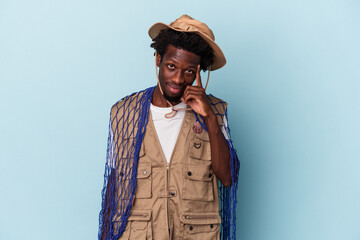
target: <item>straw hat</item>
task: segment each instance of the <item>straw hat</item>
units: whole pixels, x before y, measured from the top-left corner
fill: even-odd
[[[168,25],[160,22],[155,24],[151,26],[148,32],[152,40],[158,35],[161,30],[170,28],[176,31],[183,32],[192,32],[197,34],[205,40],[210,46],[213,50],[214,57],[212,67],[211,65],[211,70],[215,70],[221,68],[226,64],[226,60],[224,55],[219,46],[215,42],[215,37],[212,31],[206,24],[194,19],[187,15],[183,15]]]

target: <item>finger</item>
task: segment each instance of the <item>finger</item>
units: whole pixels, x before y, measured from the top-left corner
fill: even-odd
[[[183,95],[183,99],[185,103],[186,102],[190,100],[196,100],[194,99],[198,100],[203,101],[203,94],[200,92],[193,91],[189,91]]]
[[[190,92],[196,92],[198,94],[204,94],[205,92],[203,88],[196,86],[192,86],[188,85],[188,87],[187,85],[184,91],[183,96],[185,96]]]
[[[200,64],[198,64],[196,74],[196,81],[195,86],[202,87],[202,85],[200,73]]]
[[[192,86],[193,87],[188,86],[184,92],[183,97],[186,98],[189,94],[193,94],[198,95],[202,97],[205,95],[205,92],[203,88]]]
[[[202,97],[197,94],[189,93],[191,94],[187,94],[189,95],[183,97],[185,103],[188,103],[192,101],[201,101]]]
[[[205,94],[204,88],[197,86],[190,86],[188,85],[185,90],[184,93],[187,91],[195,91],[200,93],[204,92]]]

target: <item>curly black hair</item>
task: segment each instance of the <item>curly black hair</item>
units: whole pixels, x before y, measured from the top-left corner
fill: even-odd
[[[160,31],[160,33],[153,39],[153,43],[149,46],[155,49],[160,56],[163,57],[166,51],[169,44],[195,54],[201,57],[200,67],[204,72],[213,62],[213,50],[206,41],[201,38],[198,34],[189,32],[180,32],[170,29],[165,29]]]

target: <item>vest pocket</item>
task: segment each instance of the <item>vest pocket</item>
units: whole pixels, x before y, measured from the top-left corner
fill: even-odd
[[[136,138],[131,137],[129,138],[124,138],[121,142],[119,139],[119,141],[114,147],[114,159],[111,160],[115,161],[111,163],[113,168],[120,170],[118,171],[123,170],[123,171],[130,166],[132,166],[134,157],[135,151]],[[144,143],[142,143],[140,147],[139,154],[139,158],[143,157],[146,154],[145,149]]]
[[[131,211],[125,230],[122,235],[118,240],[151,240],[152,238],[151,214],[151,210],[142,210],[140,211]],[[120,215],[116,220],[115,218],[114,225],[115,232],[116,234],[118,230],[117,228],[121,225],[116,225],[121,223],[119,222],[120,218]]]
[[[137,178],[137,184],[136,195],[135,193],[136,198],[151,198],[152,196],[152,179],[151,174],[152,176],[152,170],[151,163],[143,162],[144,163],[139,163],[138,167]]]
[[[210,201],[214,201],[213,186],[213,179],[214,175],[213,171],[210,166],[202,165],[192,165],[188,164],[183,167],[183,189],[181,197],[186,200]]]
[[[189,154],[191,158],[210,161],[211,159],[211,152],[210,143],[208,135],[204,130],[203,133],[194,135],[192,141],[190,141],[190,150]]]
[[[198,213],[189,212],[185,213],[182,213],[180,217],[182,231],[184,240],[201,239],[214,240],[218,240],[220,236],[220,227],[221,219],[218,212],[203,213]]]
[[[142,162],[138,164],[137,175],[137,180],[136,178],[137,183],[135,197],[138,198],[151,198],[152,196],[152,170],[151,163],[149,162]],[[131,176],[131,174],[129,170],[125,171],[116,170],[117,181],[118,187],[117,195],[117,199],[124,200],[128,200],[130,199],[130,195],[129,195],[127,190],[132,181]]]

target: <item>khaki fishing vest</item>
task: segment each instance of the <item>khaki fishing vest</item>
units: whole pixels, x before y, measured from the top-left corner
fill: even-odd
[[[145,135],[142,144],[139,156],[137,179],[137,187],[134,201],[125,231],[119,239],[123,240],[134,239],[138,240],[147,239],[163,240],[168,239],[212,239],[220,239],[220,226],[221,220],[219,212],[218,181],[211,166],[211,151],[208,133],[204,130],[198,135],[191,129],[196,120],[193,111],[186,111],[184,119],[169,164],[166,162],[150,113]],[[115,232],[116,230],[116,223],[120,218],[114,216]],[[217,109],[223,115],[226,109]],[[219,122],[223,120],[218,117]]]

